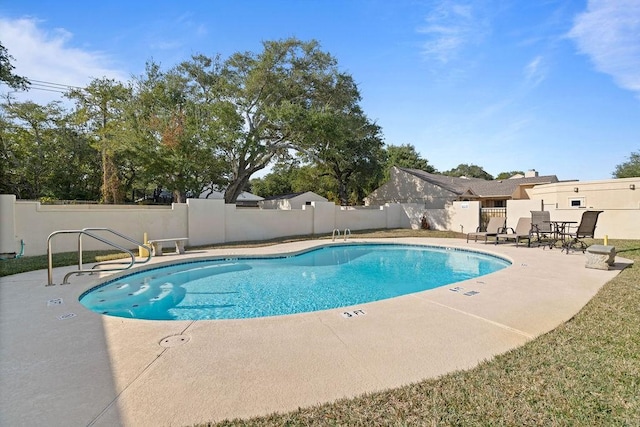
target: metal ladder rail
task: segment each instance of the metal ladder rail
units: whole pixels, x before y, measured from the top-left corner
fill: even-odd
[[[340,236],[340,230],[337,228],[335,228],[332,233],[332,241],[335,241],[336,237],[336,232],[338,239]]]
[[[83,250],[82,245],[82,237],[86,231],[107,231],[117,236],[134,244],[139,247],[144,247],[147,251],[147,259],[143,261],[136,261],[134,256],[134,264],[144,264],[151,260],[152,249],[145,243],[141,243],[112,229],[101,227],[88,227],[81,230],[84,232],[79,234],[78,239],[79,268],[82,269],[83,260],[82,259]],[[116,264],[124,265],[129,264],[128,262],[112,261],[104,261],[96,264],[91,268],[93,270],[102,265],[118,265]],[[101,271],[111,271],[109,270],[101,269]]]
[[[130,250],[95,234],[85,230],[59,230],[50,234],[47,239],[48,276],[48,284],[45,286],[53,286],[53,273],[52,250],[51,241],[54,236],[62,234],[80,234],[89,236],[108,245],[127,253],[131,256],[131,260],[126,268],[104,269],[100,271],[121,271],[132,267],[135,263],[135,256]],[[65,274],[62,284],[68,284],[68,278],[74,274],[81,274],[87,272],[95,272],[95,270],[83,270],[80,263],[78,270]],[[146,246],[137,242],[139,246]],[[146,262],[150,259],[150,255],[147,260]],[[131,240],[128,237],[127,240]]]
[[[344,231],[344,241],[346,242],[348,237],[352,236],[351,235],[351,230],[349,228],[345,228]]]
[[[62,234],[85,234],[110,246],[114,247],[127,253],[131,256],[132,259],[128,268],[130,268],[134,263],[134,256],[131,251],[92,233],[88,231],[78,230],[60,230],[52,233],[48,236],[47,241],[48,274],[48,282],[47,286],[51,286],[54,285],[53,280],[53,276],[52,247],[51,243],[54,236]],[[68,277],[73,274],[81,274],[85,272],[91,272],[91,270],[82,270],[82,263],[80,260],[78,270],[73,272],[67,273],[64,277],[62,284],[68,284]],[[118,271],[123,269],[118,267],[118,269],[108,270],[103,271]]]

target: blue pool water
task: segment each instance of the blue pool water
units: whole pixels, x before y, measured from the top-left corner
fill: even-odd
[[[348,244],[320,248],[295,256],[268,258],[243,258],[183,263],[132,274],[106,283],[87,292],[80,297],[80,302],[88,308],[99,313],[120,317],[163,320],[238,319],[290,314],[336,308],[385,299],[430,289],[491,273],[511,264],[501,258],[469,251],[426,246],[386,244]]]

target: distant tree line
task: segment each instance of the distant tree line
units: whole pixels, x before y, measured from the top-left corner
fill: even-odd
[[[14,194],[21,199],[64,199],[122,203],[136,201],[136,189],[152,194],[155,189],[168,189],[178,203],[213,186],[225,190],[225,202],[233,203],[243,190],[266,196],[311,190],[341,204],[356,204],[385,181],[394,165],[438,173],[411,145],[385,145],[380,127],[366,116],[360,105],[361,96],[352,76],[340,70],[334,57],[322,51],[316,41],[304,42],[291,37],[285,40],[264,42],[261,51],[236,53],[228,57],[197,55],[165,71],[154,61],[148,62],[144,73],[124,83],[107,78],[95,79],[84,88],[71,90],[65,94],[73,107],[66,109],[60,101],[41,106],[33,102],[17,102],[8,96],[0,106],[0,193]],[[10,55],[0,43],[0,82],[15,90],[29,90],[29,80],[14,73]],[[442,174],[494,179],[479,166],[462,164]],[[263,177],[251,179],[255,174],[271,165],[271,172]]]
[[[629,157],[627,161],[617,165],[615,170],[613,173],[613,177],[618,178],[623,178],[640,177],[640,150],[637,152],[632,152]]]

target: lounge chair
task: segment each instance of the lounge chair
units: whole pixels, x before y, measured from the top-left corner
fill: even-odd
[[[516,246],[518,246],[520,240],[526,239],[528,243],[527,246],[530,247],[531,241],[531,218],[525,217],[521,217],[518,221],[515,229],[509,227],[504,229],[503,232],[497,234],[495,243],[498,244],[500,239],[502,238],[506,240],[515,240]]]
[[[472,232],[467,234],[467,244],[469,241],[470,237],[473,237],[475,242],[477,242],[478,237],[484,237],[484,241],[486,245],[489,236],[495,237],[505,226],[505,217],[490,217],[485,231],[480,231],[480,227],[477,228],[476,232]]]
[[[577,228],[574,232],[569,231],[562,234],[563,241],[562,250],[566,250],[568,255],[569,250],[575,250],[578,244],[583,254],[588,246],[582,239],[587,238],[594,238],[595,230],[599,214],[604,211],[585,211]]]
[[[554,232],[550,218],[550,211],[531,211],[531,237],[536,239],[531,243],[537,243],[539,247],[541,244],[550,245],[551,241],[554,236]]]

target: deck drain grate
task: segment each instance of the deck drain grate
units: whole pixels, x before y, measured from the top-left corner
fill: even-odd
[[[65,320],[73,318],[77,316],[75,313],[66,313],[68,314],[64,314],[57,317],[58,320]]]
[[[169,336],[164,338],[159,342],[160,346],[168,348],[178,346],[186,343],[189,342],[190,338],[188,335],[172,335],[174,336]]]

